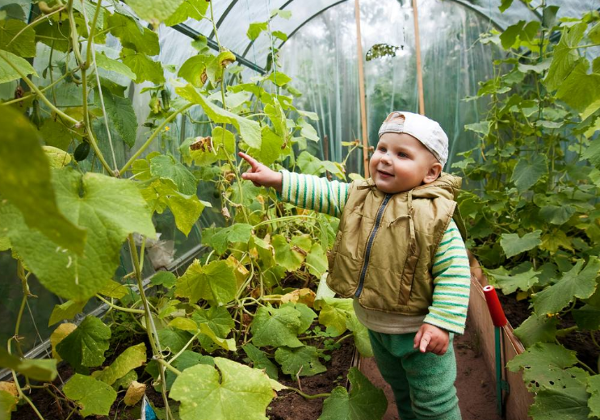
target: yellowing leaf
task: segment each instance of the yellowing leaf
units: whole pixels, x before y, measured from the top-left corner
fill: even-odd
[[[289,302],[296,303],[302,303],[310,307],[312,307],[316,298],[316,294],[311,290],[307,288],[297,289],[292,292],[286,294],[281,297],[281,303],[285,303]]]
[[[18,397],[19,396],[17,388],[14,382],[6,382],[2,381],[4,382],[0,382],[0,391],[4,391],[16,397]]]
[[[47,157],[52,168],[61,168],[69,164],[72,160],[70,154],[58,148],[51,146],[42,146],[42,150],[43,149]]]
[[[133,381],[127,390],[126,394],[124,398],[124,403],[128,406],[133,406],[137,404],[141,400],[145,393],[146,389],[146,385],[142,383],[136,382],[138,381]]]
[[[143,365],[146,361],[147,358],[146,353],[146,347],[144,343],[139,344],[128,348],[120,354],[110,366],[101,371],[94,372],[94,377],[110,385],[114,384],[119,379],[123,377],[132,370]]]

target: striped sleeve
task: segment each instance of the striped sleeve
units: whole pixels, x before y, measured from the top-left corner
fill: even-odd
[[[454,333],[463,334],[466,321],[468,307],[470,287],[470,266],[464,242],[454,221],[452,220],[445,233],[434,257],[432,271],[434,286],[433,301],[428,314],[425,318],[425,322]]]
[[[316,211],[338,217],[340,217],[345,203],[346,203],[350,184],[334,181],[330,181],[325,178],[314,176],[294,173],[282,170],[282,189],[279,198],[284,201],[291,203],[299,207]]]

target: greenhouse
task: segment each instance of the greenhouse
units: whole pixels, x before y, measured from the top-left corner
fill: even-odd
[[[357,420],[428,419],[600,419],[600,6],[599,0],[553,0],[1,0],[0,15],[0,317],[0,420],[11,419]],[[444,374],[436,373],[451,406],[445,414],[418,389],[433,364],[443,360]],[[392,355],[391,343],[410,336],[410,349],[422,364],[412,378],[406,356]],[[396,371],[401,370],[407,389],[397,386]]]

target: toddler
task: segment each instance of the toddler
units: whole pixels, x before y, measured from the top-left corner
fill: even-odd
[[[370,178],[349,184],[285,171],[275,172],[244,153],[238,154],[252,166],[242,177],[259,185],[274,188],[281,199],[299,206],[340,217],[340,225],[331,255],[327,285],[341,297],[353,297],[356,316],[367,327],[379,370],[394,392],[401,420],[461,420],[454,383],[456,376],[456,363],[452,343],[454,333],[463,334],[465,326],[470,286],[470,270],[464,243],[453,218],[456,206],[455,197],[460,186],[460,178],[441,172],[448,156],[448,138],[437,122],[418,114],[395,111],[388,116],[379,130],[379,142],[369,162]]]

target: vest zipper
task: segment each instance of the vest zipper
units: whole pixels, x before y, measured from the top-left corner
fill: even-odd
[[[386,206],[392,196],[393,195],[387,194],[386,195],[377,213],[375,223],[367,242],[364,261],[362,269],[360,274],[358,287],[355,293],[355,297],[359,297],[362,291],[370,257],[371,248],[376,234],[380,226],[382,217]]]

